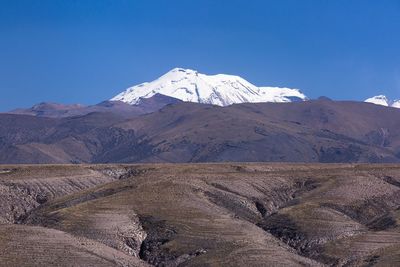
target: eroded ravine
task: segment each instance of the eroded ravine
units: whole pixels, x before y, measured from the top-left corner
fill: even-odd
[[[33,173],[18,177],[0,177],[2,182],[28,186],[22,198],[36,202],[18,221],[22,227],[39,227],[70,235],[76,248],[80,239],[84,239],[89,251],[96,251],[96,260],[123,266],[126,259],[130,259],[133,266],[142,265],[146,263],[157,266],[193,266],[216,265],[233,266],[254,265],[315,266],[322,265],[357,266],[372,263],[377,265],[399,259],[395,248],[400,248],[399,214],[399,187],[400,167],[394,166],[323,165],[237,164],[207,164],[155,165],[100,166],[85,166],[93,176],[68,169],[62,176],[60,170],[46,171],[53,174],[44,179]],[[105,258],[101,259],[101,250],[107,250]],[[117,259],[113,261],[110,257],[118,254]]]
[[[46,218],[46,221],[41,221],[38,215],[49,206],[61,199],[77,194],[77,197],[59,207],[60,209],[117,193],[113,190],[101,191],[96,194],[84,194],[89,190],[116,181],[144,173],[147,170],[133,167],[123,167],[117,166],[107,167],[87,166],[76,172],[76,166],[58,166],[66,169],[63,176],[58,172],[52,173],[52,167],[42,167],[32,166],[28,173],[26,168],[13,168],[6,172],[1,172],[0,183],[0,199],[2,203],[0,211],[0,227],[21,231],[11,225],[19,224],[27,230],[25,235],[29,236],[29,232],[42,232],[45,236],[48,230],[51,236],[58,236],[71,246],[71,251],[84,249],[97,260],[96,264],[110,266],[110,264],[121,266],[131,266],[146,265],[142,262],[122,255],[121,252],[139,259],[139,253],[142,241],[147,237],[135,213],[125,214],[125,221],[112,220],[116,218],[110,214],[105,214],[107,223],[98,227],[112,228],[116,236],[105,237],[103,240],[74,234],[70,237],[66,231],[57,232],[56,227],[52,227],[57,220],[57,214]],[[52,244],[53,240],[47,237],[43,238]],[[37,265],[32,262],[28,265]],[[40,227],[45,227],[43,232]],[[34,241],[40,243],[39,239]]]

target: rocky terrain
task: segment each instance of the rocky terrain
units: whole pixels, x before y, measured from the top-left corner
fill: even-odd
[[[7,266],[188,266],[400,266],[400,166],[387,164],[334,164],[234,163],[210,164],[65,165],[1,165],[0,173],[0,266]]]

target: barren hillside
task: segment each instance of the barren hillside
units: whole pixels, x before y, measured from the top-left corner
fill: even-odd
[[[47,265],[70,266],[138,266],[142,265],[171,266],[368,266],[395,266],[400,264],[400,210],[400,165],[308,164],[227,164],[154,164],[132,165],[34,165],[2,166],[0,174],[1,201],[0,220],[0,261],[2,266],[40,266]]]

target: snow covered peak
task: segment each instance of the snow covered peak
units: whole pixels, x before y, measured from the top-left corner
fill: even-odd
[[[369,98],[364,101],[365,102],[371,103],[379,105],[391,107],[400,108],[400,100],[397,100],[391,101],[384,95],[379,95],[377,96],[376,96]]]
[[[389,106],[389,102],[386,96],[384,95],[379,95],[377,96],[376,96],[369,98],[364,101],[365,102],[376,104],[378,105]]]
[[[156,94],[160,94],[176,98],[183,101],[218,105],[225,106],[236,103],[253,102],[282,102],[303,101],[308,98],[297,89],[273,87],[258,87],[238,76],[221,74],[213,75],[206,75],[190,69],[174,68],[159,78],[151,82],[143,83],[129,88],[111,99],[113,101],[122,101],[134,105],[138,104],[142,98],[149,98]]]
[[[400,108],[400,100],[394,100],[391,105],[391,107]]]
[[[263,101],[259,101],[262,102],[291,102],[304,101],[309,99],[298,89],[285,88],[277,87],[259,87],[261,95],[263,96]]]

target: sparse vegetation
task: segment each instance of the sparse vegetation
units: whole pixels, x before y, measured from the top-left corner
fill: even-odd
[[[13,171],[0,173],[1,202],[0,217],[0,257],[2,266],[39,266],[56,264],[60,266],[138,266],[142,265],[171,266],[294,266],[298,265],[315,266],[361,266],[368,265],[395,266],[400,263],[400,229],[398,225],[400,213],[400,165],[312,164],[265,164],[251,163],[215,164],[153,164],[131,165],[33,165],[6,166],[1,169]]]

